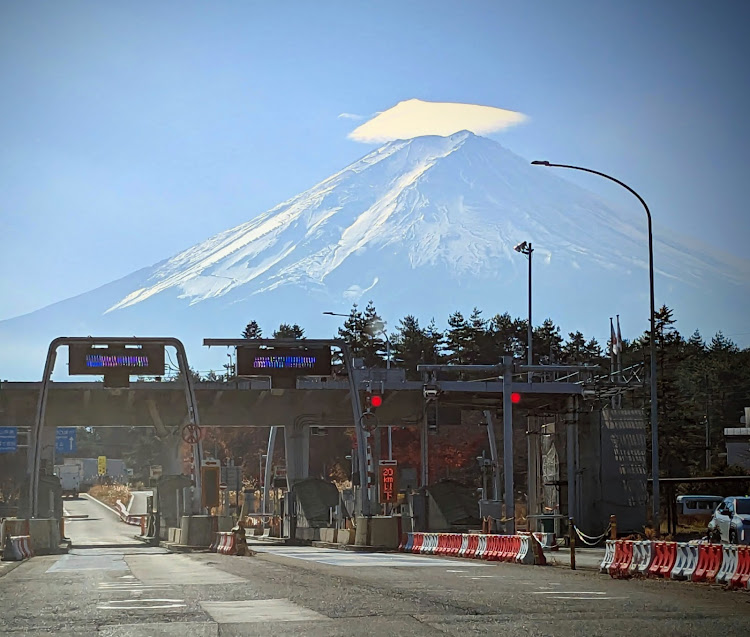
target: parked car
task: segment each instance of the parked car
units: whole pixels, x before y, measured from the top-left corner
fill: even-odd
[[[732,496],[724,499],[716,509],[713,516],[708,525],[708,536],[714,541],[719,542],[723,541],[735,544],[750,544],[750,497],[742,497]]]

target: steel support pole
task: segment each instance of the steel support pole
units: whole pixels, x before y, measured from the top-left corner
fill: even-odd
[[[342,343],[338,345],[341,348],[349,381],[350,395],[354,419],[355,431],[356,431],[359,466],[361,499],[363,516],[370,516],[370,502],[368,484],[367,461],[367,435],[363,428],[361,419],[363,414],[358,386],[350,350],[347,344]]]
[[[425,411],[420,432],[420,448],[421,470],[421,482],[420,486],[425,487],[429,484],[429,438],[428,431],[427,414],[425,409]]]
[[[497,444],[495,433],[493,413],[489,410],[485,410],[484,414],[487,424],[488,439],[492,464],[493,470],[493,499],[497,501],[500,499],[501,490]]]
[[[531,244],[529,242],[528,251],[528,315],[527,338],[527,362],[530,367],[533,363],[533,338],[532,315],[532,256],[533,252]],[[528,382],[531,383],[533,378],[533,371],[528,371]]]
[[[577,495],[578,490],[577,483],[577,446],[578,442],[577,419],[577,406],[575,397],[570,396],[567,400],[566,429],[567,438],[566,443],[567,483],[568,505],[568,517],[579,518]]]
[[[513,470],[513,437],[512,402],[511,398],[512,388],[513,358],[509,356],[503,356],[503,429],[504,463],[504,481],[505,493],[504,504],[506,523],[505,527],[506,533],[514,534],[515,529],[515,516]]]
[[[270,427],[267,449],[265,468],[263,479],[262,510],[262,513],[266,514],[269,513],[269,496],[272,476],[271,475],[273,463],[273,457],[275,449],[275,442],[279,427],[275,426]]]

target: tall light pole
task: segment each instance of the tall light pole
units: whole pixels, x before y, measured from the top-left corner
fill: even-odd
[[[532,334],[533,336],[532,319],[532,255],[533,251],[532,244],[525,241],[514,247],[514,250],[528,257],[528,314],[527,337],[527,361],[529,366],[533,365]],[[528,371],[528,382],[531,383],[533,378],[533,372]]]
[[[620,185],[634,195],[640,202],[644,208],[647,216],[648,229],[649,271],[650,295],[650,392],[652,447],[652,474],[653,496],[652,501],[654,527],[658,536],[660,532],[660,499],[659,476],[658,433],[657,386],[656,351],[655,306],[654,282],[653,247],[652,219],[650,211],[644,199],[633,189],[621,181],[607,174],[594,170],[577,166],[551,163],[547,161],[531,161],[532,165],[566,168],[591,173],[603,177]]]

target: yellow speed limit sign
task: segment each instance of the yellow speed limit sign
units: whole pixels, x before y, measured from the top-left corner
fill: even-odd
[[[106,456],[99,456],[98,459],[98,475],[106,475],[107,471],[107,461]]]

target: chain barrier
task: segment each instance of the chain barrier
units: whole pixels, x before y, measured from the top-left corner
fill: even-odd
[[[575,526],[575,531],[580,540],[585,544],[589,546],[595,546],[601,542],[611,532],[611,523],[602,535],[598,536],[589,536],[581,532],[579,528]]]

